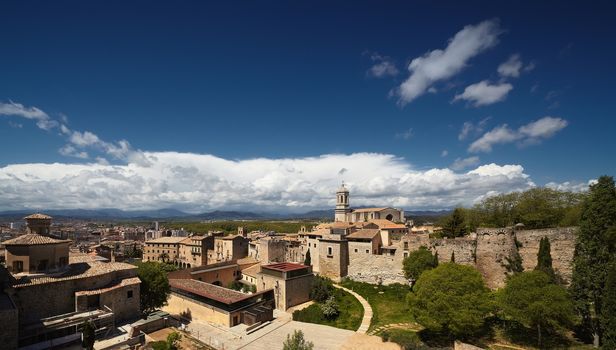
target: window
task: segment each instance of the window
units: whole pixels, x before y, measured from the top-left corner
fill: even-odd
[[[355,250],[354,248],[354,252],[357,253],[358,251],[357,247]]]
[[[23,272],[23,261],[13,261],[13,272],[16,273]]]
[[[327,255],[329,256],[333,256],[333,249],[332,247],[328,247],[327,250]]]
[[[133,292],[134,291],[130,290],[128,291],[127,292],[127,298],[132,298],[133,296]]]
[[[408,252],[404,252],[403,255],[404,258],[407,258],[409,254]]]
[[[366,249],[366,254],[369,254],[370,252],[370,250],[368,249]]]
[[[404,249],[408,249],[408,245],[409,246],[408,242],[404,242]]]

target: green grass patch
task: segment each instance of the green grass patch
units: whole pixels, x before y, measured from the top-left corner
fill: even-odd
[[[415,331],[404,329],[398,329],[394,328],[394,329],[385,330],[378,334],[383,340],[395,343],[399,345],[404,350],[412,350],[435,349],[425,344],[424,344],[419,336]]]
[[[345,279],[340,285],[354,291],[364,297],[369,303],[373,310],[373,315],[370,330],[374,329],[380,326],[395,323],[410,323],[414,321],[406,301],[406,296],[410,291],[409,287],[401,284],[383,285],[380,286],[372,284]]]
[[[325,318],[321,309],[321,303],[315,303],[304,309],[295,311],[293,314],[293,320],[303,322],[321,324],[343,329],[357,330],[361,324],[363,316],[363,308],[361,304],[354,296],[349,293],[339,289],[334,289],[333,295],[339,307],[340,314],[334,319],[330,320]]]

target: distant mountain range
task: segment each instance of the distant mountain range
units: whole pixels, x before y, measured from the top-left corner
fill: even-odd
[[[333,218],[333,210],[331,209],[310,211],[305,213],[290,213],[286,214],[272,213],[258,213],[247,211],[218,211],[206,212],[198,214],[191,214],[172,208],[168,208],[153,210],[144,210],[128,211],[110,208],[104,209],[69,209],[31,210],[4,211],[0,212],[0,220],[5,221],[21,221],[23,217],[39,211],[58,219],[112,220],[166,220],[189,221],[218,220],[262,220],[273,219],[280,220],[303,219],[329,219]],[[446,215],[451,211],[448,210],[441,210],[437,211],[407,211],[404,213],[408,216],[436,217]]]

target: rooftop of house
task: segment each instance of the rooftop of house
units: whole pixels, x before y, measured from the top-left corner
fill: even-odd
[[[285,262],[281,263],[276,263],[267,265],[263,265],[262,268],[278,271],[285,272],[298,270],[307,268],[308,266],[301,264]]]
[[[246,294],[219,286],[204,282],[192,279],[170,279],[169,283],[172,288],[176,288],[188,292],[229,305],[240,301],[254,297],[254,294]]]
[[[23,218],[26,220],[29,219],[52,219],[52,217],[41,213],[36,213],[34,214],[29,215]]]
[[[86,262],[70,264],[67,269],[59,273],[30,275],[13,275],[14,279],[12,287],[17,288],[40,284],[52,283],[60,281],[73,280],[103,275],[112,272],[116,271],[137,270],[136,266],[127,263],[113,262],[108,263],[102,262],[95,261],[91,262]]]
[[[379,235],[380,231],[379,229],[360,229],[346,236],[346,238],[351,240],[356,239],[360,239],[364,240],[367,239],[372,240],[375,236]]]
[[[68,240],[63,240],[57,239],[50,237],[37,234],[29,233],[31,234],[25,234],[9,240],[3,242],[4,246],[17,245],[42,245],[51,244],[68,243],[72,241]]]
[[[256,278],[258,273],[261,271],[261,265],[257,264],[256,264],[243,269],[242,270],[242,274],[252,277],[254,277]]]
[[[156,243],[163,244],[177,244],[186,239],[186,237],[162,237],[155,239],[144,242],[147,244],[153,243],[156,244]]]
[[[388,220],[384,219],[375,219],[368,221],[375,224],[381,229],[403,229],[407,227],[403,224],[398,224]]]
[[[115,281],[109,285],[103,288],[92,290],[79,291],[75,293],[76,296],[93,295],[101,294],[109,291],[121,288],[126,286],[140,284],[141,280],[137,277],[133,277],[129,278],[125,278],[120,281]]]

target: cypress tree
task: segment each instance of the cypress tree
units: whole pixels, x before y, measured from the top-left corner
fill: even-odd
[[[435,267],[438,266],[439,263],[438,252],[435,252],[434,257],[434,265]]]
[[[451,258],[451,263],[455,263],[455,251],[452,251]]]
[[[544,272],[550,276],[554,282],[555,280],[555,273],[553,269],[552,263],[551,250],[551,246],[548,237],[543,237],[540,241],[540,245],[537,257],[537,264],[534,270],[539,270]]]
[[[308,250],[305,257],[304,264],[304,265],[309,266],[311,265],[311,260],[310,249],[308,249]]]
[[[612,177],[601,176],[595,184],[591,185],[589,193],[583,204],[573,263],[573,275],[571,287],[571,292],[574,297],[577,309],[582,319],[583,325],[591,334],[595,347],[598,347],[602,339],[599,317],[602,313],[603,297],[605,291],[604,287],[608,268],[611,258],[615,253],[613,238],[613,233],[616,226],[616,188]]]
[[[600,322],[602,331],[602,347],[606,349],[616,349],[616,263],[612,263],[606,279],[606,283],[604,288],[603,297],[602,313]]]

